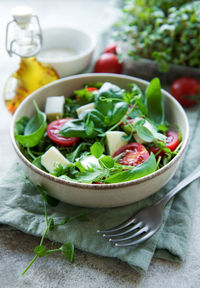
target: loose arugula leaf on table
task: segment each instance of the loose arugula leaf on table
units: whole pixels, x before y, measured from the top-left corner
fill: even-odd
[[[129,181],[137,179],[145,176],[152,173],[156,170],[157,164],[156,166],[156,161],[155,157],[153,153],[151,153],[149,159],[143,163],[131,169],[124,171],[122,171],[111,176],[106,179],[105,178],[105,183],[111,184],[112,183],[117,183]]]
[[[27,147],[33,147],[39,144],[39,143],[43,136],[46,129],[47,124],[46,119],[46,114],[40,111],[35,101],[33,101],[36,111],[36,113],[28,122],[26,118],[21,118],[16,122],[15,127],[15,137],[16,139],[22,146]],[[22,135],[22,127],[24,124],[24,130]],[[20,133],[20,134],[17,133],[21,132]]]

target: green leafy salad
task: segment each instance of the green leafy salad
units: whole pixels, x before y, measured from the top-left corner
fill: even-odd
[[[135,83],[130,83],[129,89],[123,89],[109,82],[87,84],[81,89],[75,91],[71,97],[57,96],[47,97],[44,112],[40,111],[35,100],[33,104],[35,108],[35,113],[31,119],[26,116],[21,117],[15,124],[15,138],[22,153],[34,165],[46,172],[65,180],[80,183],[98,184],[102,183],[109,184],[130,181],[147,175],[166,165],[178,152],[181,145],[181,137],[178,127],[173,127],[165,120],[164,106],[159,78],[154,78],[144,93]]]

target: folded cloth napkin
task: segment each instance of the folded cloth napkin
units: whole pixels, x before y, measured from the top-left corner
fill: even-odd
[[[77,207],[60,202],[57,207],[52,207],[48,206],[48,215],[54,218],[55,224],[68,215],[73,216],[85,210],[89,218],[87,222],[73,221],[63,226],[58,226],[54,231],[47,233],[47,238],[51,240],[63,243],[67,241],[73,242],[76,248],[85,251],[99,255],[118,258],[126,262],[139,272],[147,271],[153,256],[175,262],[179,262],[184,259],[188,241],[193,209],[198,181],[196,181],[191,184],[175,197],[165,208],[163,224],[160,230],[151,238],[145,242],[133,247],[123,248],[114,247],[106,240],[96,233],[96,229],[102,229],[111,227],[126,219],[139,209],[156,201],[183,178],[187,176],[200,163],[200,154],[196,152],[200,146],[200,124],[200,112],[198,107],[187,112],[190,124],[190,142],[185,156],[176,174],[164,188],[150,197],[136,203],[123,207],[104,209],[89,209]],[[1,180],[0,187],[0,223],[7,224],[20,230],[26,233],[38,236],[42,236],[46,226],[43,201],[41,195],[37,192],[33,186],[25,181],[25,176],[19,163],[15,163],[5,178]]]

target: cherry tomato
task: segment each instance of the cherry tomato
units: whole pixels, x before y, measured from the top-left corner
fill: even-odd
[[[50,139],[55,143],[59,145],[66,146],[71,146],[75,143],[79,141],[79,138],[77,137],[64,137],[60,135],[59,136],[59,131],[60,131],[62,127],[67,121],[72,120],[72,118],[66,118],[64,119],[56,120],[51,122],[47,127],[47,134]]]
[[[95,87],[89,87],[85,89],[89,92],[91,92],[99,90]]]
[[[198,102],[193,99],[188,99],[191,98],[189,97],[194,98],[194,96],[198,97],[200,93],[200,82],[199,82],[195,79],[191,77],[182,77],[173,82],[170,88],[170,92],[179,102],[183,107],[191,107],[193,106]]]
[[[101,55],[97,61],[94,68],[94,72],[101,73],[118,73],[118,74],[122,73],[123,69],[123,64],[119,62],[119,61],[116,55],[112,53],[105,53]]]
[[[135,166],[139,165],[145,162],[149,157],[150,156],[149,153],[143,145],[139,143],[133,142],[122,147],[117,151],[114,153],[113,157],[115,157],[120,154],[122,153],[122,155],[118,163],[122,165]]]
[[[116,43],[112,43],[114,44],[110,44],[104,49],[104,53],[110,53],[117,54],[117,47]]]
[[[167,131],[169,132],[166,132],[167,139],[166,140],[166,146],[164,146],[172,151],[174,151],[177,147],[179,144],[178,134],[176,132],[172,131]],[[157,154],[159,151],[161,149],[155,146],[148,148],[149,152],[154,152],[152,153]],[[164,155],[164,151],[161,151],[159,154],[159,156],[163,156]]]

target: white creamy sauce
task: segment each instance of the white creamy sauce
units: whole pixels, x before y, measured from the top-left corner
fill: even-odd
[[[45,49],[41,50],[41,51],[38,56],[39,61],[48,61],[49,59],[54,60],[60,61],[71,58],[72,57],[78,54],[77,53],[75,50],[68,48],[47,48],[49,49]]]

